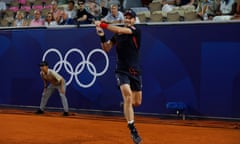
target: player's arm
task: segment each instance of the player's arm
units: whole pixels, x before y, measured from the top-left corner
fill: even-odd
[[[105,34],[102,28],[101,28],[97,26],[96,29],[98,35],[99,35],[101,42],[101,46],[104,51],[109,52],[110,50],[113,46],[113,42],[110,40],[106,40]]]
[[[106,24],[107,25],[105,29],[106,29],[114,33],[123,34],[132,34],[132,30],[130,28],[117,26],[116,25],[112,25]],[[106,23],[102,24],[105,25],[105,24]],[[101,23],[100,26],[102,25]]]
[[[126,27],[122,27],[118,26],[105,23],[104,22],[96,21],[95,24],[97,27],[102,27],[100,28],[106,29],[114,33],[123,34],[132,34],[132,30],[131,29]]]
[[[43,72],[40,72],[40,75],[43,81],[44,87],[44,89],[46,89],[48,85],[48,81],[43,78]]]
[[[48,82],[47,81],[43,79],[44,85],[44,89],[47,88],[48,84]]]

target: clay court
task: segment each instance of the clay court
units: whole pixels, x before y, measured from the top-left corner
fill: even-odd
[[[84,114],[77,112],[72,112],[70,116],[64,118],[59,111],[49,111],[42,115],[36,115],[32,109],[23,109],[1,108],[0,113],[0,121],[1,125],[0,138],[0,144],[132,144],[132,142],[125,121],[121,115],[115,116],[96,114]],[[144,116],[136,115],[136,125],[143,139],[142,144],[218,144],[240,144],[240,121],[206,120],[196,120],[166,119],[167,118],[162,119],[155,116]]]

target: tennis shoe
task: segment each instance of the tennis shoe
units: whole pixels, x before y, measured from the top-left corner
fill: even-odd
[[[68,112],[64,112],[63,115],[64,116],[69,116],[69,113]]]
[[[136,131],[131,131],[131,136],[134,143],[135,144],[140,144],[142,140],[137,131],[135,130]]]
[[[44,114],[44,111],[40,109],[39,109],[34,113],[37,114]]]

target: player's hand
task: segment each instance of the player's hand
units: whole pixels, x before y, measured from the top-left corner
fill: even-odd
[[[96,27],[96,33],[100,36],[104,36],[104,32],[102,28],[97,26]]]
[[[94,24],[97,26],[95,27],[100,27],[101,21],[94,21]]]

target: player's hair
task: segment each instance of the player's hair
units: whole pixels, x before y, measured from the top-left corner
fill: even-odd
[[[116,4],[112,4],[111,3],[110,8],[114,7],[118,8],[118,5]]]

